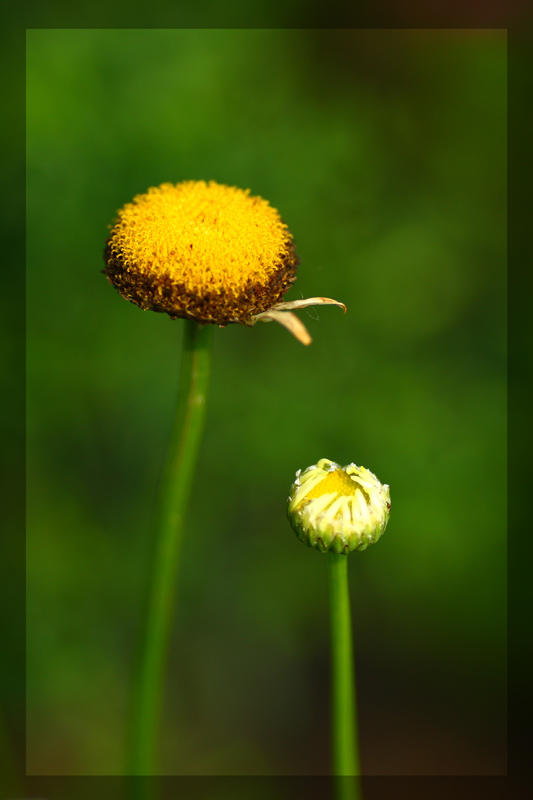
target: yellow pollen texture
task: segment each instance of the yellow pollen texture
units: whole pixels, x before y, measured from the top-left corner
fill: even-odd
[[[283,269],[283,260],[290,256],[292,237],[276,210],[260,197],[250,196],[249,191],[212,182],[188,181],[177,184],[166,183],[137,196],[120,210],[109,241],[110,253],[119,258],[125,270],[149,277],[163,274],[197,296],[217,294],[229,290],[236,294],[253,284],[267,286],[276,270]]]
[[[346,496],[355,495],[358,484],[353,480],[341,469],[338,469],[330,473],[309,492],[305,499],[308,500],[314,499],[333,492]]]

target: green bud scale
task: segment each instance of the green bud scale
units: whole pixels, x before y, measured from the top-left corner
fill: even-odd
[[[288,498],[287,514],[292,527],[301,541],[324,552],[347,554],[354,550],[365,550],[368,545],[376,542],[384,532],[388,522],[391,507],[389,486],[381,484],[375,475],[367,469],[351,464],[343,467],[327,459],[320,459],[317,464],[297,473]]]

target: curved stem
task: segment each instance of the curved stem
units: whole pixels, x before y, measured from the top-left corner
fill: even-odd
[[[356,719],[356,699],[351,620],[348,583],[347,556],[329,552],[327,556],[328,560],[331,623],[332,679],[332,721],[333,773],[336,777],[336,793],[338,800],[360,800],[361,794],[359,777],[360,773]]]
[[[154,550],[146,608],[146,615],[134,695],[130,746],[128,756],[128,775],[155,775],[157,733],[160,721],[165,679],[165,671],[175,609],[176,582],[179,566],[184,518],[189,496],[202,431],[209,374],[212,336],[212,325],[203,326],[185,319],[180,385],[176,415],[165,468],[161,481],[156,509]]]

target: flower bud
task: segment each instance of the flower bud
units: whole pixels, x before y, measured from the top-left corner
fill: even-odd
[[[343,467],[327,459],[320,459],[317,464],[297,473],[289,495],[287,513],[292,527],[301,541],[324,552],[331,551],[340,554],[347,554],[354,550],[363,550],[380,538],[387,525],[391,507],[389,486],[381,484],[375,475],[367,469],[351,464]]]

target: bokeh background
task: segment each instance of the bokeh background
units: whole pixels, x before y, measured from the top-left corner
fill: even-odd
[[[346,302],[348,314],[327,307],[300,312],[315,342],[306,349],[275,324],[217,329],[206,428],[189,512],[170,664],[161,758],[162,774],[239,775],[323,775],[329,772],[329,642],[326,559],[297,541],[285,517],[285,500],[295,472],[323,457],[365,465],[391,486],[392,514],[387,532],[375,548],[349,556],[363,771],[374,775],[505,774],[506,466],[505,444],[506,40],[500,31],[176,30],[29,30],[27,37],[28,315],[27,772],[36,775],[121,775],[131,675],[146,576],[152,506],[167,443],[178,385],[182,322],[141,310],[121,298],[101,274],[104,242],[117,209],[150,185],[200,178],[248,188],[277,207],[293,232],[301,262],[298,280],[285,299],[325,294]]]

